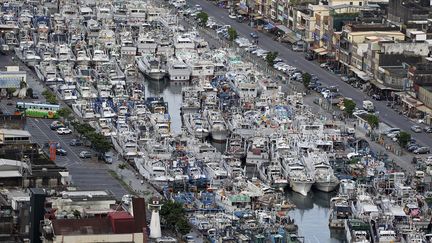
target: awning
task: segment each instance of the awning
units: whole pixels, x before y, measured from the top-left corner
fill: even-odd
[[[432,113],[432,109],[424,105],[423,105],[416,107],[417,110],[424,113],[431,115]]]
[[[388,90],[399,91],[402,89],[397,89],[390,87],[387,86],[382,83],[381,83],[374,79],[369,79],[371,80],[367,80],[376,87],[380,89],[381,90]]]
[[[350,70],[354,72],[359,78],[365,81],[368,81],[372,79],[365,73],[365,72],[358,69],[352,66],[350,66]]]
[[[290,43],[293,44],[299,41],[300,41],[300,37],[299,39],[295,32],[290,31],[288,32],[284,35],[283,40],[285,40]]]
[[[327,54],[328,52],[329,51],[324,51],[317,54],[321,56],[322,56]]]
[[[253,18],[255,19],[253,20],[260,20],[264,18],[261,16],[257,16]]]
[[[0,171],[0,178],[11,178],[22,177],[22,175],[19,171],[13,170],[15,171]]]
[[[290,31],[286,26],[282,25],[276,25],[277,28],[285,33],[289,33]]]
[[[326,49],[322,48],[317,48],[312,50],[314,51],[314,52],[318,54],[319,53],[326,51]]]

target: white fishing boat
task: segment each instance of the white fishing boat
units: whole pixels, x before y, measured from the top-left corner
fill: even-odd
[[[309,175],[306,168],[299,158],[295,156],[282,157],[281,164],[284,175],[289,181],[290,186],[292,190],[304,196],[306,196],[311,189],[312,186],[315,182],[313,176]]]
[[[135,57],[135,60],[138,67],[141,72],[149,78],[153,80],[160,80],[164,78],[166,76],[167,72],[165,68],[165,65],[160,58],[152,55],[147,55],[143,56],[139,56]]]
[[[309,170],[312,175],[314,175],[315,182],[314,187],[319,190],[326,192],[330,192],[336,189],[339,184],[339,179],[335,176],[332,168],[326,154],[321,151],[312,151],[314,152],[309,152],[302,157],[303,161]]]
[[[176,58],[172,58],[167,61],[168,74],[170,81],[179,82],[189,81],[192,73],[190,67],[185,63],[183,61]]]
[[[222,115],[219,111],[215,110],[206,110],[204,113],[208,123],[209,123],[209,132],[213,140],[221,142],[221,141],[225,141],[228,137],[229,133],[227,126],[224,119],[223,119]]]
[[[185,126],[189,133],[199,139],[201,139],[205,138],[209,135],[209,131],[207,122],[203,119],[199,113],[192,114],[191,112],[191,114],[187,114],[183,115],[184,126]]]
[[[168,173],[166,164],[161,160],[155,160],[147,158],[146,159],[138,157],[140,158],[134,158],[134,163],[137,169],[141,175],[153,185],[160,190],[169,185],[169,183],[175,181]]]
[[[263,163],[259,163],[258,166],[259,178],[265,183],[269,185],[273,188],[283,191],[288,187],[289,183],[287,179],[284,176],[282,172],[281,166],[279,164],[264,162]]]
[[[130,130],[125,130],[121,131],[117,131],[115,135],[116,136],[111,136],[111,140],[116,150],[124,159],[129,160],[133,159],[138,156],[138,151],[137,134]]]

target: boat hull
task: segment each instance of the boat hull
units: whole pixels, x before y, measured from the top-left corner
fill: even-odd
[[[211,136],[214,141],[218,141],[221,142],[226,141],[228,136],[228,132],[226,131],[212,131],[211,134]]]
[[[293,191],[299,193],[304,196],[306,196],[311,189],[313,182],[299,181],[290,181],[290,186]]]
[[[144,76],[145,75],[149,78],[153,80],[159,80],[163,79],[166,75],[166,73],[164,72],[144,72]]]
[[[314,185],[315,188],[320,191],[326,192],[330,192],[335,190],[339,184],[338,182],[316,182]]]

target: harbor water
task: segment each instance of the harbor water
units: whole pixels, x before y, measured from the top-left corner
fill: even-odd
[[[330,198],[336,195],[333,193],[326,193],[312,190],[307,197],[305,197],[297,193],[289,191],[286,195],[288,199],[296,205],[296,209],[292,210],[289,214],[292,219],[294,219],[299,228],[299,235],[304,236],[305,238],[304,243],[336,243],[345,242],[344,232],[331,232],[328,226],[328,219],[330,211]],[[156,96],[164,98],[165,102],[168,102],[168,108],[172,123],[172,131],[176,134],[180,133],[182,125],[180,111],[182,100],[181,88],[188,84],[175,84],[168,81],[148,81],[143,78],[145,86],[145,93],[146,97]],[[220,151],[225,149],[224,144],[213,143],[213,145]]]

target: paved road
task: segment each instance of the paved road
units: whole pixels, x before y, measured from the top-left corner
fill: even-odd
[[[305,59],[302,53],[291,51],[286,45],[272,40],[272,38],[261,33],[258,33],[259,37],[259,45],[260,47],[270,51],[277,51],[282,59],[286,60],[287,63],[309,73],[314,74],[321,79],[322,83],[328,86],[337,85],[341,93],[346,97],[350,97],[356,102],[358,106],[361,106],[363,100],[371,98],[361,91],[340,80],[341,78],[319,67],[317,63],[311,62]],[[230,25],[238,31],[239,35],[250,38],[249,34],[255,30],[247,25],[246,23],[239,23],[235,20],[229,18],[227,10],[218,7],[209,1],[199,0],[188,0],[188,2],[192,7],[196,4],[201,5],[202,9],[221,23]],[[386,106],[386,103],[382,101],[375,101],[375,106],[380,115],[380,119],[384,122],[393,127],[397,127],[410,132],[410,127],[415,124],[409,119],[398,114],[398,113]],[[412,135],[420,144],[432,145],[432,137],[428,134],[422,133],[418,134],[412,133]]]

